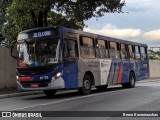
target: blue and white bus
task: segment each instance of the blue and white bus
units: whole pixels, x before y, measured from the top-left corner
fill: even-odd
[[[125,88],[131,88],[135,87],[135,82],[149,77],[149,65],[147,53],[147,45],[139,43],[127,41],[95,34],[85,32],[67,28],[63,27],[44,27],[42,28],[38,28],[26,30],[19,33],[17,40],[17,49],[19,56],[17,62],[17,70],[16,68],[17,76],[16,75],[18,89],[25,91],[34,90],[43,90],[47,96],[53,96],[57,90],[62,90],[77,89],[83,94],[89,94],[93,85],[98,89],[106,89],[108,85],[120,84]]]

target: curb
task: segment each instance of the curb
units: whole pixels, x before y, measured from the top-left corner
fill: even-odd
[[[32,95],[36,95],[44,93],[41,91],[33,91],[31,92],[26,92],[16,93],[8,94],[0,95],[0,99],[8,98],[15,97],[23,96]]]
[[[153,82],[160,81],[160,78],[149,78],[149,79],[137,81],[138,83],[149,82]]]

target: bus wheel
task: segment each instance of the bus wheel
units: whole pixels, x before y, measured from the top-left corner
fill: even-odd
[[[122,83],[122,87],[125,88],[134,88],[135,87],[135,83],[136,81],[135,76],[133,72],[131,72],[129,76],[129,82],[127,83]]]
[[[104,85],[100,86],[96,86],[97,90],[103,91],[107,89],[108,85]]]
[[[44,94],[48,97],[54,97],[57,90],[43,90]]]
[[[91,93],[91,79],[89,75],[85,75],[83,79],[83,85],[82,86],[79,90],[80,94],[87,95]]]

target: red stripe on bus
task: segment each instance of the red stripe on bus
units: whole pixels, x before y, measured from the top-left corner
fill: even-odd
[[[122,79],[123,67],[121,63],[120,67],[120,71],[119,71],[117,83],[121,83]]]

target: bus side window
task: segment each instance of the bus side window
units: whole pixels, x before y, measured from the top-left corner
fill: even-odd
[[[124,59],[128,59],[127,49],[127,45],[125,44],[121,44],[121,58]]]
[[[141,60],[147,60],[147,52],[145,47],[140,47],[141,56]]]
[[[135,46],[135,58],[138,60],[142,59],[141,58],[140,54],[140,50],[139,46]]]
[[[109,49],[110,54],[110,58],[113,59],[119,59],[120,57],[120,53],[119,52],[120,48],[119,43],[114,42],[110,42],[109,47],[110,45],[110,51]]]
[[[134,47],[132,45],[128,45],[128,50],[129,58],[132,60],[136,59],[135,58]]]
[[[73,40],[65,40],[64,43],[64,57],[67,58],[78,57],[78,50],[77,41]]]
[[[96,48],[96,52],[97,58],[108,58],[108,46],[107,41],[102,40],[98,40],[97,43],[97,47],[99,48]]]
[[[94,47],[93,38],[85,37],[80,37],[80,43],[81,57],[84,58],[95,58],[95,51]]]

